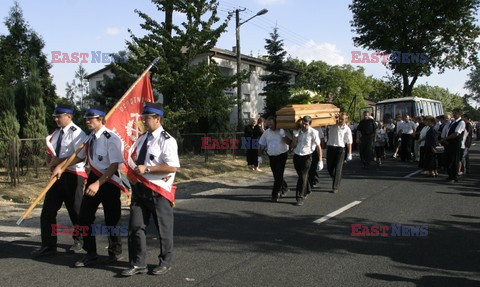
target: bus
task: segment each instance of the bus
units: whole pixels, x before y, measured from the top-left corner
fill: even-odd
[[[404,115],[408,114],[412,117],[423,116],[431,116],[436,117],[444,114],[442,103],[441,101],[423,98],[415,97],[406,97],[402,98],[398,98],[385,100],[375,103],[375,119],[378,121],[394,119],[398,115]]]

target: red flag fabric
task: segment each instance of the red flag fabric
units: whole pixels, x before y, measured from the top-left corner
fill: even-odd
[[[127,95],[115,106],[106,123],[106,127],[110,129],[120,137],[124,145],[124,158],[128,159],[128,152],[130,148],[144,130],[140,115],[144,105],[144,102],[154,102],[153,92],[150,81],[149,73],[147,71],[144,75]],[[126,171],[126,161],[122,168]]]

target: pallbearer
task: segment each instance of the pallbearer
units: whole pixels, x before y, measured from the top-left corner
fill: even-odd
[[[180,167],[176,140],[163,129],[162,122],[164,111],[160,104],[146,102],[142,112],[143,121],[147,132],[141,136],[130,149],[128,160],[129,178],[132,182],[132,199],[130,207],[129,234],[129,259],[131,268],[123,271],[122,276],[130,276],[147,272],[146,253],[147,255],[146,231],[151,215],[157,229],[160,247],[159,264],[151,272],[155,275],[166,274],[171,268],[173,252],[173,205],[175,193],[174,179],[176,171]]]
[[[78,220],[83,192],[84,181],[87,177],[84,168],[84,163],[81,162],[69,167],[63,177],[56,182],[46,194],[41,215],[41,232],[42,246],[38,249],[31,253],[33,257],[37,257],[55,253],[57,249],[57,237],[52,235],[52,225],[56,224],[56,216],[58,211],[64,202],[73,226],[78,224]],[[58,105],[54,111],[53,116],[58,128],[55,132],[47,137],[47,162],[51,170],[73,154],[86,138],[86,134],[72,121],[72,116],[74,112],[73,108],[67,105]],[[73,236],[74,243],[69,250],[71,252],[77,252],[81,250],[82,246],[81,236]]]

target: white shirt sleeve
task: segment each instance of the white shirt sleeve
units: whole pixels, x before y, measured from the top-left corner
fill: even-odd
[[[353,143],[353,139],[351,130],[349,129],[348,129],[344,138],[344,143],[347,144],[351,144]]]
[[[167,139],[164,145],[164,147],[162,151],[161,158],[164,163],[172,167],[180,167],[179,159],[178,154],[178,149],[177,144],[175,139],[171,138]]]
[[[466,126],[464,121],[462,119],[457,126],[455,132],[459,134],[460,134],[464,131],[465,131]]]
[[[112,136],[108,141],[108,156],[110,164],[113,163],[122,163],[124,162],[123,153],[123,146],[121,141],[118,137],[114,137]]]

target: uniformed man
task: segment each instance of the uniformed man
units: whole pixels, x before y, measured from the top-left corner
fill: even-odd
[[[69,167],[63,177],[53,184],[47,193],[45,198],[41,215],[41,232],[42,246],[31,253],[33,257],[37,257],[55,253],[57,249],[57,237],[52,235],[52,225],[56,225],[56,215],[64,202],[73,226],[77,226],[79,222],[78,223],[81,202],[83,194],[83,188],[86,175],[83,162],[81,162]],[[55,132],[46,138],[47,148],[47,162],[51,170],[66,159],[70,157],[86,138],[86,134],[76,125],[72,122],[73,108],[66,105],[59,105],[55,108],[53,116],[58,128]],[[77,252],[81,250],[82,246],[82,240],[80,235],[73,236],[74,242],[68,252]]]
[[[332,184],[332,193],[337,193],[339,187],[342,175],[343,166],[345,155],[345,146],[348,150],[347,160],[352,160],[352,133],[348,125],[346,124],[348,117],[346,113],[341,113],[336,115],[337,121],[336,125],[328,126],[327,157],[327,169],[333,181]]]
[[[180,167],[177,149],[177,141],[162,128],[163,107],[159,104],[146,102],[142,114],[143,120],[147,133],[141,135],[129,151],[128,164],[129,178],[132,182],[132,198],[130,208],[129,233],[128,243],[130,268],[122,272],[123,276],[147,273],[146,255],[147,253],[146,230],[152,215],[158,233],[160,244],[159,264],[152,270],[152,274],[159,275],[167,273],[171,268],[173,252],[173,205],[175,193],[174,179],[176,171]]]
[[[95,219],[95,215],[99,205],[101,202],[104,210],[105,224],[112,230],[119,229],[117,225],[121,216],[121,211],[120,190],[124,188],[121,183],[119,175],[119,170],[123,161],[123,144],[119,137],[104,126],[105,122],[105,112],[97,108],[91,108],[86,111],[85,118],[87,127],[91,131],[90,138],[85,148],[77,155],[72,164],[82,162],[86,157],[90,170],[81,206],[79,221],[79,226],[89,226],[88,235],[84,236],[83,241],[84,241],[83,248],[87,253],[83,258],[75,263],[75,267],[82,267],[90,265],[96,262],[98,258],[95,239],[92,235],[93,230],[92,225]],[[113,263],[120,259],[122,251],[120,237],[118,233],[111,232],[108,237],[109,244],[108,249],[109,257],[107,263]],[[54,172],[54,176],[60,176],[60,169],[58,166]]]
[[[304,203],[305,196],[311,192],[311,187],[308,181],[309,171],[312,163],[313,151],[317,152],[320,160],[322,158],[321,153],[320,140],[318,132],[313,129],[310,125],[312,120],[311,116],[304,116],[300,122],[300,129],[293,132],[295,133],[291,144],[293,149],[294,155],[293,160],[294,166],[298,175],[298,179],[296,189],[297,206],[302,206]]]

